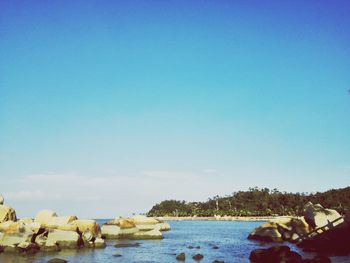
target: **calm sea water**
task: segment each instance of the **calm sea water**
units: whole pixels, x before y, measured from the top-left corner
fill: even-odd
[[[203,254],[204,258],[201,263],[211,262],[216,259],[223,260],[227,263],[245,262],[249,262],[249,254],[252,249],[268,247],[269,245],[247,240],[248,233],[263,222],[234,222],[212,221],[182,221],[178,222],[172,221],[171,223],[172,230],[168,232],[164,232],[164,239],[159,241],[135,241],[141,243],[139,247],[123,248],[114,248],[115,243],[136,243],[133,241],[108,241],[106,248],[93,250],[89,249],[73,250],[67,250],[56,253],[44,254],[40,253],[33,256],[15,256],[2,253],[0,256],[0,263],[41,263],[46,262],[50,259],[56,257],[65,259],[70,262],[83,263],[91,263],[95,262],[102,263],[106,262],[141,263],[147,263],[156,262],[165,263],[178,262],[175,258],[177,254],[182,252],[186,253],[186,262],[196,262],[190,257],[197,253]],[[332,258],[332,262],[350,262],[350,257],[338,257]],[[292,249],[302,254],[303,253],[293,246]],[[304,257],[312,257],[312,254],[303,254]],[[199,248],[189,249],[188,246],[201,247]],[[107,220],[98,220],[101,225]],[[214,245],[220,248],[213,249]],[[116,258],[116,254],[122,255]]]

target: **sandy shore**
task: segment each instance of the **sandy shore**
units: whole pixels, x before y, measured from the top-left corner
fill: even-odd
[[[243,217],[235,216],[212,217],[168,217],[164,216],[166,217],[158,217],[161,219],[167,221],[266,221],[279,218],[291,218],[291,216],[247,216]]]

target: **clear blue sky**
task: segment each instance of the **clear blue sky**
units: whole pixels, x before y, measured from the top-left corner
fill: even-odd
[[[202,200],[217,194],[222,195],[253,186],[276,188],[285,191],[317,191],[348,186],[350,178],[350,40],[350,1],[5,1],[0,2],[0,191],[5,197],[6,203],[14,207],[19,215],[33,215],[42,208],[50,208],[62,214],[76,214],[87,217],[112,217],[122,214],[147,211],[154,203],[168,198]]]

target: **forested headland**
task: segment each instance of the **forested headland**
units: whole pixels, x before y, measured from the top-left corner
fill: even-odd
[[[281,192],[276,189],[271,190],[267,188],[256,188],[251,188],[247,191],[239,191],[223,197],[215,196],[204,202],[190,202],[175,200],[166,200],[154,205],[148,213],[148,216],[192,216],[205,217],[217,215],[238,216],[258,216],[291,215],[295,216],[302,215],[304,205],[309,201],[315,204],[318,203],[327,208],[335,209],[343,215],[350,207],[350,187],[339,189],[333,189],[325,192],[307,193],[299,193]]]

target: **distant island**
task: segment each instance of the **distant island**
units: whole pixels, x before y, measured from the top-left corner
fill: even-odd
[[[309,201],[315,204],[318,203],[325,207],[337,210],[339,213],[344,214],[350,207],[350,187],[329,190],[325,192],[309,193],[299,193],[281,192],[276,189],[271,190],[267,188],[261,188],[255,187],[245,191],[239,191],[223,197],[217,196],[210,198],[205,202],[190,202],[175,200],[166,200],[154,205],[147,215],[154,217],[166,216],[173,217],[186,217],[195,216],[200,217],[225,216],[278,216],[282,215],[299,216],[303,214],[303,205]]]

